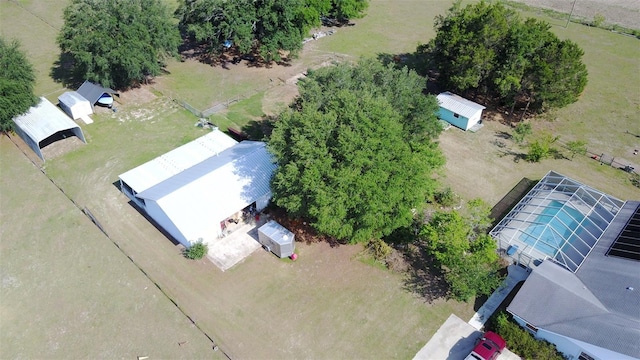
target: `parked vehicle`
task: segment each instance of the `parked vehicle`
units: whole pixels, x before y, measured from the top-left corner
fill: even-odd
[[[472,351],[464,360],[495,360],[506,347],[506,343],[504,339],[500,336],[494,332],[488,331],[481,337]]]

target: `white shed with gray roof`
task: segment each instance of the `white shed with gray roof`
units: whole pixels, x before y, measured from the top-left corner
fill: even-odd
[[[450,92],[445,92],[438,95],[437,98],[440,108],[439,114],[439,118],[446,121],[459,128],[466,131],[481,121],[482,113],[485,107],[472,101]]]
[[[45,160],[41,148],[49,142],[58,138],[62,139],[66,137],[75,135],[82,141],[86,143],[84,135],[80,127],[59,109],[45,98],[41,97],[38,105],[32,107],[24,114],[14,118],[15,127],[15,131],[43,161]]]

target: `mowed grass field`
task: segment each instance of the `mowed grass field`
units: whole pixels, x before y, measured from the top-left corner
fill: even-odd
[[[2,281],[0,296],[0,358],[7,359],[25,358],[125,358],[134,359],[139,356],[192,359],[198,357],[221,358],[221,353],[214,353],[211,341],[191,323],[167,297],[101,232],[69,200],[44,174],[39,171],[4,134],[0,139],[0,274]]]
[[[104,112],[93,117],[96,123],[82,126],[89,143],[40,166],[80,206],[89,208],[118,246],[139,267],[232,358],[411,358],[452,312],[464,319],[472,315],[471,305],[439,300],[429,304],[406,288],[407,278],[369,266],[353,259],[362,247],[298,244],[300,259],[290,264],[260,251],[224,274],[208,261],[195,262],[184,259],[177,248],[129,204],[113,184],[121,173],[205,133],[194,125],[196,118],[147,86],[122,95],[117,113]],[[298,61],[288,67],[246,69],[243,65],[224,69],[191,61],[170,63],[167,75],[160,77],[152,87],[202,109],[240,95],[252,95],[217,118],[224,125],[240,126],[259,115],[257,104],[286,86],[278,84],[309,67],[334,59],[355,59],[359,56],[410,52],[433,35],[433,17],[449,8],[451,1],[403,1],[373,0],[367,17],[356,21],[356,26],[339,29],[336,34],[308,44]],[[31,194],[37,193],[42,203],[58,191],[24,179],[43,175],[33,166],[19,173],[3,163],[25,162],[21,153],[3,151],[0,171],[3,273],[19,272],[23,263],[5,260],[5,248],[23,245],[16,256],[39,253],[52,278],[23,278],[23,288],[57,284],[60,299],[68,295],[64,291],[74,286],[89,293],[101,294],[105,270],[97,266],[83,268],[87,280],[62,283],[54,281],[78,256],[93,259],[105,254],[92,247],[74,246],[87,243],[87,231],[95,231],[102,246],[118,249],[77,210],[69,210],[70,216],[52,216],[58,213],[34,204]],[[616,154],[619,141],[633,147],[635,139],[615,136],[602,140],[600,136],[639,124],[623,116],[638,110],[637,62],[639,47],[625,37],[593,29],[571,24],[566,34],[585,48],[585,59],[591,75],[589,86],[582,99],[569,111],[556,113],[553,122],[541,121],[535,126],[550,129],[565,138],[584,136],[592,144],[602,145],[602,151]],[[480,197],[493,204],[523,177],[539,178],[551,168],[623,199],[640,197],[624,173],[585,158],[547,161],[534,165],[516,161],[493,144],[497,133],[511,129],[497,122],[490,122],[479,133],[471,134],[452,129],[443,134],[440,141],[448,160],[442,179],[465,198]],[[46,76],[57,56],[53,34],[29,22],[59,23],[64,1],[22,1],[17,3],[0,0],[2,36],[11,33],[21,38],[38,70],[38,94],[55,93],[57,85]],[[21,351],[31,355],[47,346],[42,337],[30,334],[31,325],[1,316],[2,333],[22,334],[22,337],[2,338],[0,357],[11,357]],[[87,326],[60,303],[45,307],[35,300],[35,293],[15,293],[15,299],[27,298],[30,308],[14,308],[37,313],[43,328],[54,328],[62,317],[78,330]],[[124,300],[114,304],[102,295],[94,306],[107,309],[94,317],[105,328],[94,333],[113,334],[123,325],[108,309],[131,306]],[[167,344],[156,348],[157,357],[179,357],[166,337],[176,332],[155,324],[154,329]],[[91,356],[93,343],[79,341],[76,345],[59,341],[60,354],[67,348]],[[40,219],[40,237],[25,232],[26,223],[15,220],[14,212],[27,219]],[[174,317],[160,310],[139,315],[152,325]],[[603,85],[620,103],[611,107],[596,85]],[[56,241],[72,243],[74,251],[54,253]],[[606,61],[597,42],[610,46],[616,58]],[[211,357],[209,349],[194,346],[193,358]],[[149,345],[132,335],[126,337],[133,346]],[[593,114],[608,105],[608,121]],[[14,300],[4,307],[7,290],[3,287],[2,310],[13,308]],[[34,238],[53,239],[54,244],[30,241]],[[116,264],[133,264],[122,254]],[[593,126],[577,125],[589,116]],[[5,192],[16,198],[5,202]],[[108,357],[126,357],[119,351]],[[509,149],[520,151],[515,145],[507,142]],[[40,64],[35,49],[44,55]],[[4,226],[15,222],[19,227]],[[86,224],[86,232],[78,223]]]

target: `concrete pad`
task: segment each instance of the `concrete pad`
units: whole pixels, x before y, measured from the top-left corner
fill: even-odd
[[[261,246],[257,240],[257,224],[253,223],[243,225],[227,236],[217,240],[209,245],[209,250],[207,256],[211,261],[223,271],[227,270],[240,262],[250,255]],[[255,237],[252,237],[251,233],[255,233]]]
[[[475,345],[477,339],[479,339],[482,333],[466,322],[452,314],[439,329],[424,347],[415,355],[414,360],[463,360],[472,350]],[[520,357],[505,349],[498,358],[500,360],[520,360]]]

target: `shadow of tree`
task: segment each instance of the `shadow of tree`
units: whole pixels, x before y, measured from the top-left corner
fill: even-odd
[[[511,156],[513,157],[513,161],[516,163],[520,162],[521,160],[525,160],[527,156],[527,154],[515,151],[511,149],[501,148],[498,152],[498,156],[500,157]]]
[[[442,272],[440,268],[434,265],[432,257],[425,251],[423,246],[418,243],[417,245],[408,245],[404,253],[405,258],[410,267],[404,280],[404,289],[411,292],[423,298],[426,302],[431,303],[438,299],[447,297],[449,287],[445,280]]]
[[[275,117],[268,116],[263,118],[262,120],[253,120],[248,123],[242,127],[242,132],[246,135],[249,140],[261,141],[265,141],[269,138],[274,127]]]
[[[49,74],[54,81],[61,84],[65,87],[69,88],[76,89],[83,83],[85,79],[80,72],[74,65],[74,60],[71,54],[67,53],[61,53],[50,70]]]

